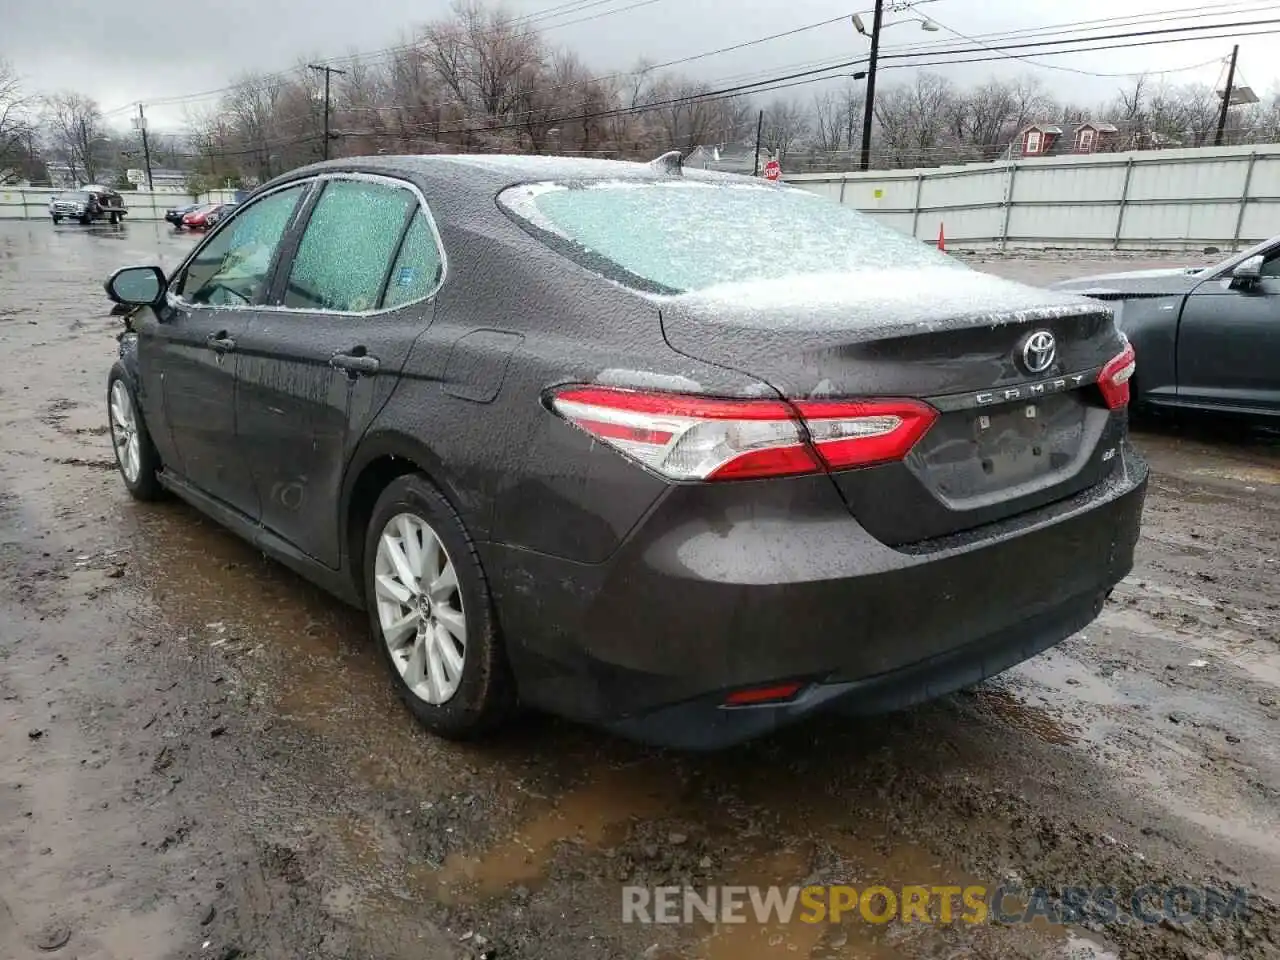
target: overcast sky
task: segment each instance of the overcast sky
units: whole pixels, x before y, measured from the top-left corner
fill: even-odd
[[[382,48],[403,40],[411,26],[448,11],[446,0],[129,0],[127,17],[101,0],[6,0],[0,19],[0,57],[12,61],[30,93],[73,89],[94,96],[105,110],[223,87],[240,71],[280,71],[302,58],[330,57]],[[555,28],[554,24],[636,4],[638,0],[604,0],[596,6],[543,24],[548,42],[576,50],[592,69],[605,72],[630,66],[641,56],[660,62],[689,56],[870,7],[873,0],[654,0],[614,14]],[[933,17],[947,28],[972,35],[1166,11],[1171,21],[1209,10],[1221,21],[1280,19],[1280,4],[1253,0],[1207,0],[1195,7],[1187,0],[918,0],[916,15]],[[746,74],[784,73],[815,60],[865,54],[868,41],[843,22],[717,56],[707,57],[677,68],[711,82],[736,83]],[[1042,63],[1104,73],[1169,70],[1201,65],[1166,76],[1172,82],[1218,82],[1233,40],[1217,39],[1045,58]],[[964,85],[990,76],[1034,72],[1059,99],[1081,104],[1109,99],[1126,80],[1087,76],[1006,60],[931,68]],[[1280,66],[1280,34],[1260,36],[1259,31],[1280,28],[1277,22],[1241,39],[1240,71],[1260,95],[1271,88]],[[915,23],[903,22],[884,32],[883,53],[902,43],[959,41],[947,32],[925,33]],[[149,111],[153,127],[180,128],[184,112],[180,106],[156,106]],[[516,16],[561,6],[566,0],[510,0],[502,6]],[[883,73],[882,83],[910,77],[908,69]],[[809,99],[815,88],[798,87],[786,93]],[[913,13],[887,14],[886,20],[903,20]],[[1186,23],[1211,22],[1200,16]],[[1122,24],[1114,32],[1136,29]]]

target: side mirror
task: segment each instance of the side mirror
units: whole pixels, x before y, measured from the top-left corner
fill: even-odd
[[[1263,255],[1255,255],[1243,261],[1232,270],[1232,287],[1248,287],[1261,279],[1264,260]]]
[[[157,304],[161,300],[166,287],[166,278],[161,268],[154,266],[121,267],[106,280],[104,287],[109,298],[116,303],[133,306],[144,306]]]

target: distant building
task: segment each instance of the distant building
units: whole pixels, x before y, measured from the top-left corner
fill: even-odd
[[[1097,122],[1087,121],[1077,125],[1073,137],[1074,153],[1082,153],[1109,152],[1114,150],[1118,134],[1118,129],[1116,125],[1108,122]]]
[[[691,168],[705,169],[731,173],[751,175],[758,170],[762,170],[769,157],[768,151],[761,149],[758,167],[753,145],[729,144],[722,145],[697,146],[683,160],[684,165]]]
[[[1015,154],[1025,158],[1114,151],[1119,131],[1113,123],[1087,121],[1076,124],[1068,136],[1061,125],[1046,123],[1036,123],[1023,128],[1016,139]]]
[[[184,193],[186,189],[186,183],[189,174],[185,171],[168,168],[153,167],[151,173],[151,181],[155,192],[176,193]],[[126,172],[126,177],[140,189],[146,190],[147,178],[146,169],[132,168]]]

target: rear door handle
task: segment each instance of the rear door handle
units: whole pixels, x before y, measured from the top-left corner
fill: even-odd
[[[217,333],[209,336],[206,341],[207,345],[216,352],[221,353],[229,352],[235,349],[236,345],[236,341],[232,338],[228,336],[226,331],[220,331]]]
[[[377,373],[380,365],[379,360],[375,357],[362,353],[358,354],[336,353],[331,358],[329,362],[331,367],[346,371],[352,377],[363,375],[372,375]]]

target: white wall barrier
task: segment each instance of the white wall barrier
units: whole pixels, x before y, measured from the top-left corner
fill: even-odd
[[[1246,145],[1229,147],[1063,156],[923,169],[791,175],[787,182],[866,212],[886,224],[925,241],[935,241],[942,226],[948,243],[982,246],[1080,247],[1114,249],[1187,249],[1213,245],[1225,250],[1238,248],[1280,233],[1280,145]]]

